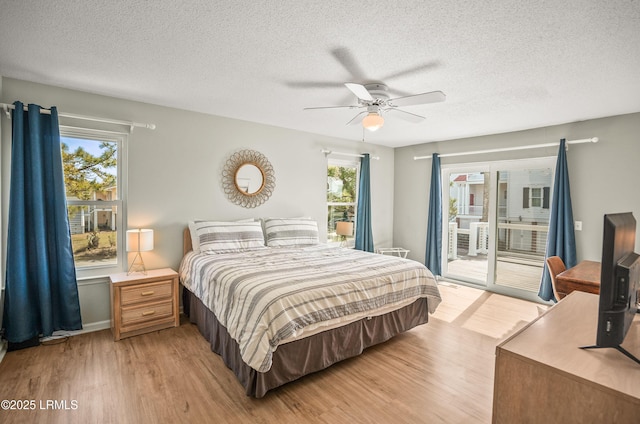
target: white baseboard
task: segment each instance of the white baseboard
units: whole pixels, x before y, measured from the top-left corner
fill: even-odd
[[[110,320],[105,320],[103,321],[95,322],[87,324],[83,324],[83,329],[70,332],[71,335],[76,335],[90,332],[99,331],[106,329],[110,329],[111,325]]]
[[[83,329],[80,330],[68,331],[63,330],[54,332],[54,334],[50,337],[43,338],[39,341],[44,341],[56,339],[63,337],[80,335],[81,334],[109,329],[111,326],[110,320],[106,320],[87,324],[83,324]],[[7,352],[7,345],[6,341],[0,340],[0,363]]]
[[[108,329],[111,327],[110,320],[104,320],[106,321],[101,321],[87,324],[83,324],[83,329],[70,331],[65,330],[55,331],[51,337],[42,338],[40,342],[54,339],[58,339],[62,337],[70,336],[74,336],[86,333],[104,330],[104,329]]]
[[[80,330],[68,331],[63,330],[54,332],[54,334],[50,337],[44,338],[40,342],[49,340],[56,339],[67,336],[74,336],[86,333],[92,332],[99,331],[111,328],[111,324],[110,320],[105,320],[87,324],[83,324],[83,329]],[[5,355],[7,351],[7,343],[1,340],[0,341],[0,363]],[[183,308],[184,307],[180,306],[180,313],[183,313]]]

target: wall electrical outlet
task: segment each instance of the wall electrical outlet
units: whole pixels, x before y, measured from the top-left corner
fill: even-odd
[[[574,224],[575,230],[578,231],[582,231],[582,221],[575,221]]]

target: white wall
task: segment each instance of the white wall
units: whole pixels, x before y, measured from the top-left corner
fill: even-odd
[[[583,221],[583,231],[576,232],[577,254],[579,260],[600,260],[602,244],[603,214],[608,213],[632,211],[639,223],[637,228],[640,232],[640,192],[638,170],[640,162],[640,113],[635,113],[504,134],[500,134],[404,147],[395,150],[394,244],[411,250],[410,257],[424,263],[427,217],[431,167],[431,160],[413,160],[413,156],[425,156],[437,152],[441,154],[535,144],[557,142],[562,138],[570,140],[598,137],[600,141],[595,144],[572,145],[567,153],[574,220]],[[538,157],[557,156],[557,147],[448,158],[441,158],[441,164],[465,163]],[[640,251],[640,234],[636,238],[636,251]]]
[[[381,157],[379,161],[371,160],[372,213],[374,241],[377,247],[392,246],[394,151],[390,148],[327,137],[232,119],[152,105],[5,78],[2,82],[0,100],[5,103],[12,103],[16,100],[48,107],[54,105],[62,112],[156,124],[157,130],[135,129],[129,139],[128,228],[144,227],[154,229],[155,248],[143,257],[148,268],[172,267],[177,270],[182,254],[182,232],[189,220],[196,218],[211,218],[227,220],[251,217],[284,216],[310,216],[318,221],[322,240],[326,239],[326,173],[327,159],[320,149],[327,148],[342,152],[359,153],[367,152]],[[276,188],[271,198],[264,204],[254,209],[245,209],[228,201],[221,188],[220,175],[226,160],[235,150],[254,149],[264,154],[275,168]],[[108,284],[103,280],[79,282],[79,292],[84,326],[109,319],[109,299]],[[2,251],[6,245],[11,135],[9,121],[3,116],[2,150]]]

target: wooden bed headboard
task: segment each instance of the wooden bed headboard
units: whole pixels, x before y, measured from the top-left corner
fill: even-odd
[[[188,252],[192,250],[192,247],[191,236],[189,228],[188,227],[184,229],[183,234],[183,256],[187,254]]]

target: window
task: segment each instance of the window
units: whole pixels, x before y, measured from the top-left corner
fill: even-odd
[[[124,165],[124,143],[127,135],[117,133],[73,128],[60,126],[64,178],[67,200],[67,207],[75,264],[79,277],[120,270],[125,257],[123,246],[124,219],[123,173]],[[105,267],[114,268],[105,271]]]
[[[355,221],[357,206],[357,193],[359,170],[359,165],[357,162],[330,160],[328,164],[327,173],[327,203],[328,211],[327,226],[328,242],[341,243],[348,245],[353,244],[355,229]],[[338,234],[337,227],[339,226],[341,231],[346,228],[345,234]],[[339,222],[347,222],[353,225],[338,225]]]
[[[542,189],[540,188],[531,188],[530,193],[530,203],[531,207],[540,207],[542,204]]]
[[[550,193],[550,187],[523,187],[523,208],[541,208],[548,209],[549,207],[550,201],[549,197]]]

